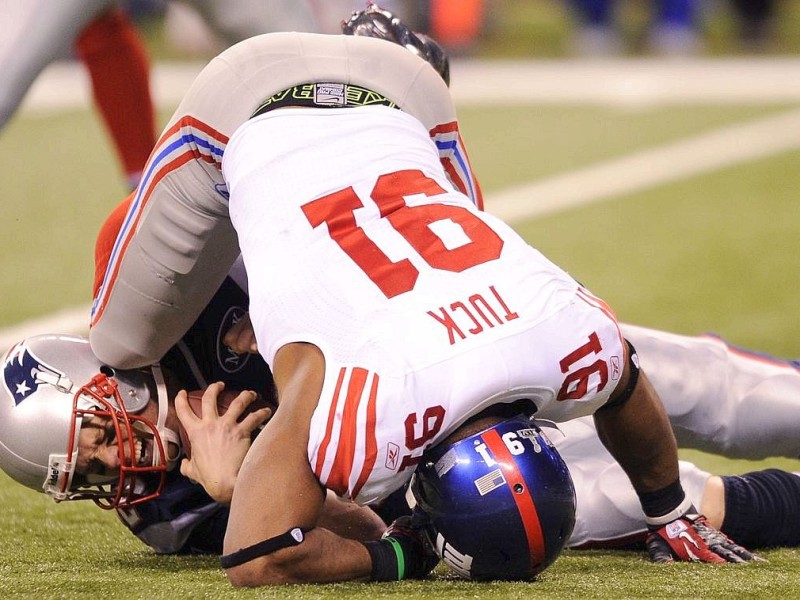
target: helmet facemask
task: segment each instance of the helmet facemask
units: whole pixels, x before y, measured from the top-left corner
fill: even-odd
[[[123,508],[148,501],[158,496],[164,484],[169,464],[163,436],[165,431],[163,423],[166,417],[166,391],[160,376],[160,368],[153,366],[159,400],[159,416],[157,424],[142,416],[128,411],[115,379],[103,372],[98,373],[74,394],[68,447],[65,455],[50,454],[49,475],[43,489],[57,501],[90,499],[103,509]],[[78,440],[81,428],[97,417],[105,419],[113,430],[117,446],[119,472],[113,476],[75,473],[78,456]]]

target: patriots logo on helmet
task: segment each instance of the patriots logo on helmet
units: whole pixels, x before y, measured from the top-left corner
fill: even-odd
[[[13,347],[6,356],[3,367],[3,383],[6,389],[14,399],[16,405],[18,405],[29,396],[38,390],[40,385],[49,384],[53,379],[57,380],[65,378],[64,374],[48,366],[31,353],[25,344],[21,343]],[[39,376],[44,373],[51,375],[46,380]]]

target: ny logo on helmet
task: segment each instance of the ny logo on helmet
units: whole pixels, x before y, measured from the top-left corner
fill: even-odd
[[[445,539],[441,533],[437,533],[435,545],[435,549],[440,558],[451,568],[464,578],[470,578],[473,559],[470,555],[461,553],[450,544]]]
[[[52,384],[64,378],[65,375],[46,365],[31,353],[24,343],[19,343],[12,348],[5,357],[3,368],[3,383],[6,389],[14,399],[16,405],[38,390],[39,386],[45,384]]]

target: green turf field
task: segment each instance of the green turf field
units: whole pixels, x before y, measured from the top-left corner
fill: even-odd
[[[800,216],[795,195],[800,183],[800,150],[779,154],[543,218],[514,223],[517,230],[614,307],[622,320],[689,334],[712,330],[736,343],[788,357],[800,357],[800,322],[797,318],[796,277],[800,270]],[[800,587],[800,553],[792,549],[764,552],[769,562],[743,566],[653,565],[640,553],[567,552],[532,584],[475,584],[454,580],[441,566],[432,581],[391,584],[308,586],[253,592],[231,591],[214,558],[156,557],[116,521],[115,517],[86,504],[56,506],[49,499],[17,487],[0,473],[0,588],[6,597],[215,598],[233,597],[320,598],[567,598],[680,597],[711,598],[794,597]],[[3,214],[0,224],[0,328],[90,301],[93,238],[106,212],[125,194],[110,146],[94,112],[76,111],[49,116],[18,115],[0,137],[0,192]],[[505,187],[566,172],[604,160],[792,108],[777,106],[687,106],[629,110],[577,105],[498,108],[471,107],[461,110],[462,128],[474,166],[489,197]],[[768,464],[800,471],[799,462],[780,460],[755,464],[684,452],[707,469],[738,473]]]

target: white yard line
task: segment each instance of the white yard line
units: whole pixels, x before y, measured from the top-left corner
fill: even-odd
[[[48,333],[79,334],[84,334],[88,331],[89,305],[62,310],[47,316],[22,322],[8,328],[0,330],[0,355],[17,342],[32,335]]]
[[[630,107],[688,103],[728,104],[800,102],[800,59],[769,60],[765,59],[685,62],[653,61],[453,63],[453,92],[459,104],[589,103]],[[493,194],[486,199],[487,209],[511,223],[630,193],[800,147],[800,109],[784,113],[739,124],[574,171]],[[88,84],[82,71],[71,65],[53,65],[36,81],[22,108],[30,116],[89,104]],[[41,319],[30,320],[0,331],[0,350],[29,335],[46,332],[85,333],[89,310],[88,306],[68,309]],[[200,64],[158,66],[153,73],[153,92],[160,106],[175,106],[200,68]]]
[[[550,60],[520,61],[454,61],[452,67],[452,90],[458,105],[483,104],[507,105],[531,103],[563,103],[642,107],[670,104],[763,104],[800,102],[800,58],[743,58],[739,59],[694,60],[639,59],[590,61]],[[86,106],[90,103],[89,80],[82,68],[72,63],[56,63],[47,68],[32,86],[22,106],[23,111],[33,114]],[[162,106],[176,106],[183,94],[202,67],[201,63],[165,63],[155,66],[152,76],[152,86],[157,103]]]
[[[601,60],[484,61],[453,63],[452,93],[459,104],[480,104],[511,105],[525,103],[562,103],[633,107],[696,104],[766,104],[796,102],[800,99],[800,58],[754,58],[699,60],[655,59]]]
[[[742,163],[800,148],[800,110],[796,110],[723,128],[704,134],[610,160],[581,169],[498,192],[486,198],[486,209],[509,222],[520,221],[635,192]]]

